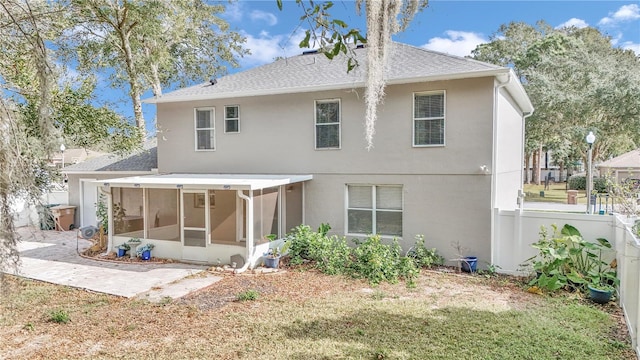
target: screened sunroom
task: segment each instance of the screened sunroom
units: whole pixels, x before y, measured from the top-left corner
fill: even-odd
[[[253,175],[165,174],[101,180],[102,190],[108,197],[109,215],[109,244],[110,249],[134,237],[140,238],[144,243],[154,243],[153,256],[161,258],[216,264],[230,264],[232,255],[240,255],[247,265],[254,266],[270,246],[267,236],[273,234],[280,238],[290,229],[303,223],[304,182],[312,179],[312,175]],[[236,264],[239,268],[244,264]]]

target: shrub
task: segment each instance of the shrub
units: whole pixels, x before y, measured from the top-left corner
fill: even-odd
[[[295,265],[308,261],[312,262],[315,267],[324,273],[332,275],[345,274],[360,278],[365,278],[373,284],[378,284],[385,281],[394,283],[401,279],[405,279],[408,286],[413,286],[419,271],[415,259],[401,255],[401,249],[396,239],[391,245],[383,244],[379,236],[370,236],[363,240],[354,240],[355,248],[349,247],[344,237],[330,236],[326,235],[331,226],[327,224],[322,224],[316,233],[308,225],[300,225],[286,236],[286,240],[289,247],[290,263]],[[421,263],[434,264],[443,259],[435,254],[435,249],[426,249],[423,242],[417,247]]]
[[[325,273],[332,275],[343,274],[349,266],[351,249],[349,247],[344,237],[340,238],[336,236],[327,237],[325,236],[319,236],[317,240],[310,249],[310,260],[315,261],[315,267]]]
[[[416,242],[414,246],[407,252],[407,256],[413,259],[417,267],[420,268],[424,267],[427,268],[444,264],[444,258],[438,254],[435,248],[428,249],[425,245],[424,235],[415,235]]]
[[[371,283],[375,285],[384,282],[397,283],[400,278],[406,279],[411,285],[418,273],[416,265],[411,259],[401,255],[401,249],[396,238],[391,245],[386,245],[382,243],[379,235],[370,235],[363,241],[354,239],[356,246],[352,251],[352,263],[350,267],[350,272],[353,277],[366,278]]]
[[[574,175],[568,178],[568,188],[571,190],[586,190],[586,176],[582,175]],[[607,192],[607,179],[603,177],[593,177],[593,188],[597,193],[603,193]]]
[[[290,263],[295,265],[303,263],[304,260],[313,261],[315,266],[322,272],[333,275],[338,274],[343,274],[348,267],[350,253],[350,249],[345,239],[334,236],[329,237],[326,235],[330,227],[328,224],[322,224],[316,233],[307,225],[301,225],[297,227],[285,238],[288,245],[288,252],[291,258]]]
[[[291,259],[290,263],[294,265],[301,264],[305,260],[310,260],[309,251],[312,243],[317,242],[318,233],[313,232],[308,225],[299,225],[292,230],[286,237],[285,241],[289,244],[288,253]]]
[[[70,320],[69,314],[64,310],[60,309],[61,310],[54,310],[49,313],[48,321],[51,322],[60,323],[65,324],[69,322]]]
[[[585,190],[586,188],[586,177],[582,175],[572,175],[568,180],[568,188],[571,190]]]
[[[250,289],[245,291],[238,294],[237,293],[236,299],[239,301],[253,301],[257,300],[259,296],[259,292],[258,291],[253,289]]]

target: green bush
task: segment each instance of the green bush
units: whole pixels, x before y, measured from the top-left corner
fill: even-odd
[[[568,188],[571,190],[586,190],[586,176],[582,175],[572,175],[568,180]],[[607,179],[603,177],[593,177],[593,184],[594,190],[600,193],[607,193]]]
[[[586,177],[581,175],[574,175],[568,178],[568,189],[573,190],[585,190],[586,188]]]
[[[61,310],[52,310],[49,314],[48,321],[51,322],[59,323],[64,324],[68,323],[70,320],[69,314],[64,310],[60,309]]]
[[[363,240],[354,240],[355,247],[349,247],[344,237],[330,236],[326,235],[330,227],[323,223],[316,233],[308,225],[300,225],[287,235],[286,240],[289,246],[290,263],[296,265],[308,260],[318,269],[324,273],[333,275],[344,274],[359,278],[364,278],[373,284],[378,284],[384,281],[394,283],[401,279],[406,280],[408,285],[412,286],[421,266],[430,266],[438,263],[442,263],[443,259],[436,253],[435,249],[427,249],[424,245],[424,241],[417,242],[416,251],[417,256],[412,257],[402,256],[402,250],[395,238],[391,245],[383,244],[379,236],[370,236]]]
[[[429,249],[425,245],[424,235],[415,235],[416,242],[414,246],[407,252],[407,256],[413,259],[415,263],[418,268],[429,268],[435,266],[443,265],[445,259],[436,252],[438,251],[434,248]]]
[[[349,263],[350,249],[345,239],[334,236],[330,237],[326,235],[330,228],[329,224],[322,224],[316,233],[307,225],[301,225],[297,227],[285,238],[288,245],[288,252],[291,258],[290,263],[295,265],[303,263],[306,260],[314,262],[314,266],[323,272],[332,275],[339,274],[343,274]]]
[[[396,283],[401,278],[406,279],[410,285],[418,274],[417,268],[413,260],[401,255],[401,249],[396,238],[391,245],[386,245],[382,243],[379,235],[372,235],[363,240],[354,239],[356,247],[352,249],[352,262],[350,268],[350,274],[355,277],[367,279],[371,283],[375,285],[383,282]]]
[[[250,289],[245,291],[238,294],[237,293],[236,299],[239,301],[252,301],[257,300],[259,296],[259,292],[258,291],[253,289]]]

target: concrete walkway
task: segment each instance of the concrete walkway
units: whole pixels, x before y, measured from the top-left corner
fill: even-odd
[[[166,297],[178,298],[219,281],[221,277],[213,275],[206,271],[207,267],[203,266],[180,263],[161,264],[157,263],[142,264],[106,262],[81,257],[77,254],[92,245],[89,241],[77,237],[77,231],[42,231],[27,227],[17,229],[21,239],[18,244],[21,260],[21,264],[16,275],[37,280],[131,298],[132,297],[144,298],[153,301],[159,301]]]

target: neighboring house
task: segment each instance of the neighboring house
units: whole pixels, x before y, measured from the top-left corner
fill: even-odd
[[[264,238],[272,233],[282,238],[292,227],[304,223],[316,228],[322,223],[330,223],[332,233],[352,238],[378,232],[386,242],[398,237],[405,251],[415,243],[415,235],[424,234],[428,247],[436,247],[448,260],[457,256],[452,245],[459,242],[466,255],[477,255],[482,262],[493,260],[494,209],[516,209],[522,184],[524,118],[534,110],[516,75],[510,69],[401,44],[394,43],[389,54],[385,102],[379,106],[373,150],[367,151],[364,136],[364,69],[367,65],[365,48],[354,49],[361,67],[347,73],[346,59],[340,56],[331,61],[321,54],[310,52],[166,94],[146,102],[157,104],[157,123],[163,137],[158,142],[158,175],[129,177],[100,182],[110,192],[113,215],[112,247],[135,235],[155,244],[154,256],[211,263],[229,263],[231,255],[240,255],[253,267],[271,244]]]
[[[608,174],[615,178],[617,182],[621,182],[627,179],[637,180],[640,179],[640,149],[636,149],[596,165],[596,167],[603,176]]]
[[[120,156],[109,154],[94,158],[65,167],[62,172],[66,174],[68,179],[69,205],[77,206],[75,213],[75,220],[74,224],[76,228],[92,225],[97,225],[98,221],[96,216],[97,204],[99,197],[99,184],[94,181],[126,176],[145,175],[157,173],[157,143],[155,138],[146,142],[142,149],[126,156]]]
[[[102,156],[106,155],[106,153],[96,151],[88,149],[80,148],[74,148],[72,149],[67,149],[63,152],[56,152],[53,156],[51,164],[53,165],[61,167],[64,158],[64,165],[81,163],[82,162]]]

